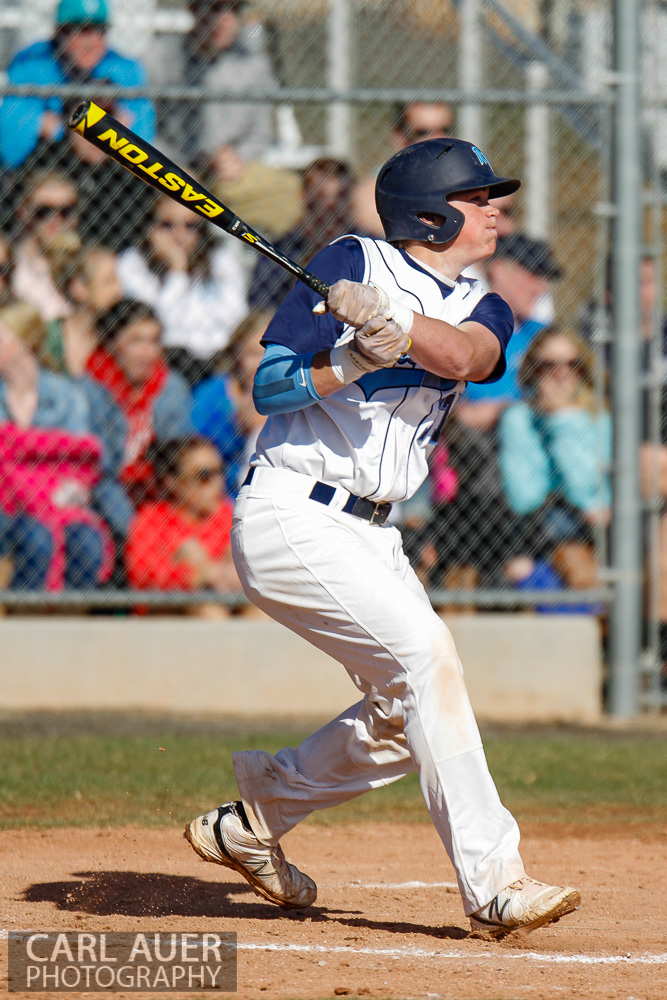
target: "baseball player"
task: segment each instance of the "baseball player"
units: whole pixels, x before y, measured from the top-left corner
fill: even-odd
[[[454,867],[464,907],[473,929],[499,936],[519,927],[530,929],[555,921],[580,904],[578,890],[544,884],[527,876],[518,849],[519,827],[501,802],[489,772],[451,633],[434,610],[403,552],[399,530],[386,522],[392,503],[411,497],[427,474],[427,457],[467,382],[493,382],[502,376],[514,318],[503,300],[460,272],[494,253],[497,211],[488,200],[517,190],[519,180],[496,176],[484,154],[471,143],[447,137],[418,142],[395,154],[377,175],[376,200],[387,240],[345,236],[316,255],[311,269],[331,286],[326,305],[302,283],[287,295],[264,335],[265,354],[255,377],[254,404],[268,417],[236,504],[232,536],[234,558],[246,595],[265,612],[341,662],[362,694],[361,700],[292,750],[236,752],[233,757],[240,798],[190,822],[184,834],[200,857],[237,870],[259,894],[285,908],[305,907],[316,901],[316,884],[283,857],[280,838],[314,810],[331,807],[417,770],[428,811]]]

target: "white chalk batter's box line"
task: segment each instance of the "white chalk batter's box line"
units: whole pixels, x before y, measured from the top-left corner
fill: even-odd
[[[412,881],[397,883],[366,883],[356,880],[345,884],[341,887],[341,883],[319,883],[321,888],[350,889],[385,889],[389,890],[406,889],[426,889],[435,888],[458,889],[457,883],[451,882],[434,882]]]
[[[660,965],[667,964],[667,953],[630,956],[613,955],[609,956],[548,954],[530,952],[514,953],[510,954],[496,951],[488,954],[467,955],[463,952],[446,952],[416,948],[391,949],[338,946],[239,942],[237,950],[254,951],[281,952],[308,954],[355,954],[397,959],[428,958],[471,962],[496,961],[516,961],[521,960],[549,964],[614,965]],[[0,927],[0,940],[7,940],[9,931]]]
[[[471,962],[497,961],[529,961],[548,964],[613,965],[660,965],[667,964],[667,953],[632,956],[610,955],[611,956],[545,954],[530,952],[513,953],[497,952],[490,954],[468,955],[464,952],[445,952],[416,948],[391,949],[338,946],[267,943],[245,943],[239,942],[238,950],[278,952],[288,952],[306,954],[355,954],[397,959],[406,958],[425,958]]]

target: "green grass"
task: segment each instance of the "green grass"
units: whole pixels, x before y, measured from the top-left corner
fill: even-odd
[[[0,827],[48,826],[179,825],[196,813],[237,795],[230,759],[233,750],[261,748],[274,752],[284,745],[297,745],[313,728],[263,723],[258,724],[106,714],[66,714],[34,715],[0,719]],[[613,731],[542,728],[489,729],[484,736],[489,764],[504,801],[521,820],[578,822],[667,821],[667,739],[660,733],[621,733]],[[339,808],[315,814],[311,821],[328,824],[352,820],[428,821],[415,774],[399,782],[373,792]]]

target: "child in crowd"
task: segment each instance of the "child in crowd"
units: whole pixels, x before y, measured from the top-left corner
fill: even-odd
[[[123,297],[117,270],[117,259],[114,252],[101,245],[84,245],[68,254],[64,254],[54,268],[54,278],[58,288],[70,304],[71,310],[67,316],[54,319],[47,325],[46,351],[55,369],[73,377],[84,375],[89,357],[97,347],[97,332],[96,323],[99,316]]]

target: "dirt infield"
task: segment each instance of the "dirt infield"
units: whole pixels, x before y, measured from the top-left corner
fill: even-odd
[[[237,931],[239,944],[239,998],[416,997],[476,999],[584,997],[588,1000],[659,1000],[667,995],[667,868],[665,861],[667,830],[663,825],[606,828],[524,825],[522,850],[529,872],[543,879],[576,884],[584,895],[581,909],[552,927],[495,943],[470,938],[447,857],[429,825],[368,824],[327,828],[307,824],[284,840],[287,855],[319,882],[318,903],[300,915],[288,914],[257,898],[236,873],[201,862],[183,840],[179,829],[8,831],[0,834],[1,996],[7,995],[7,930]]]

